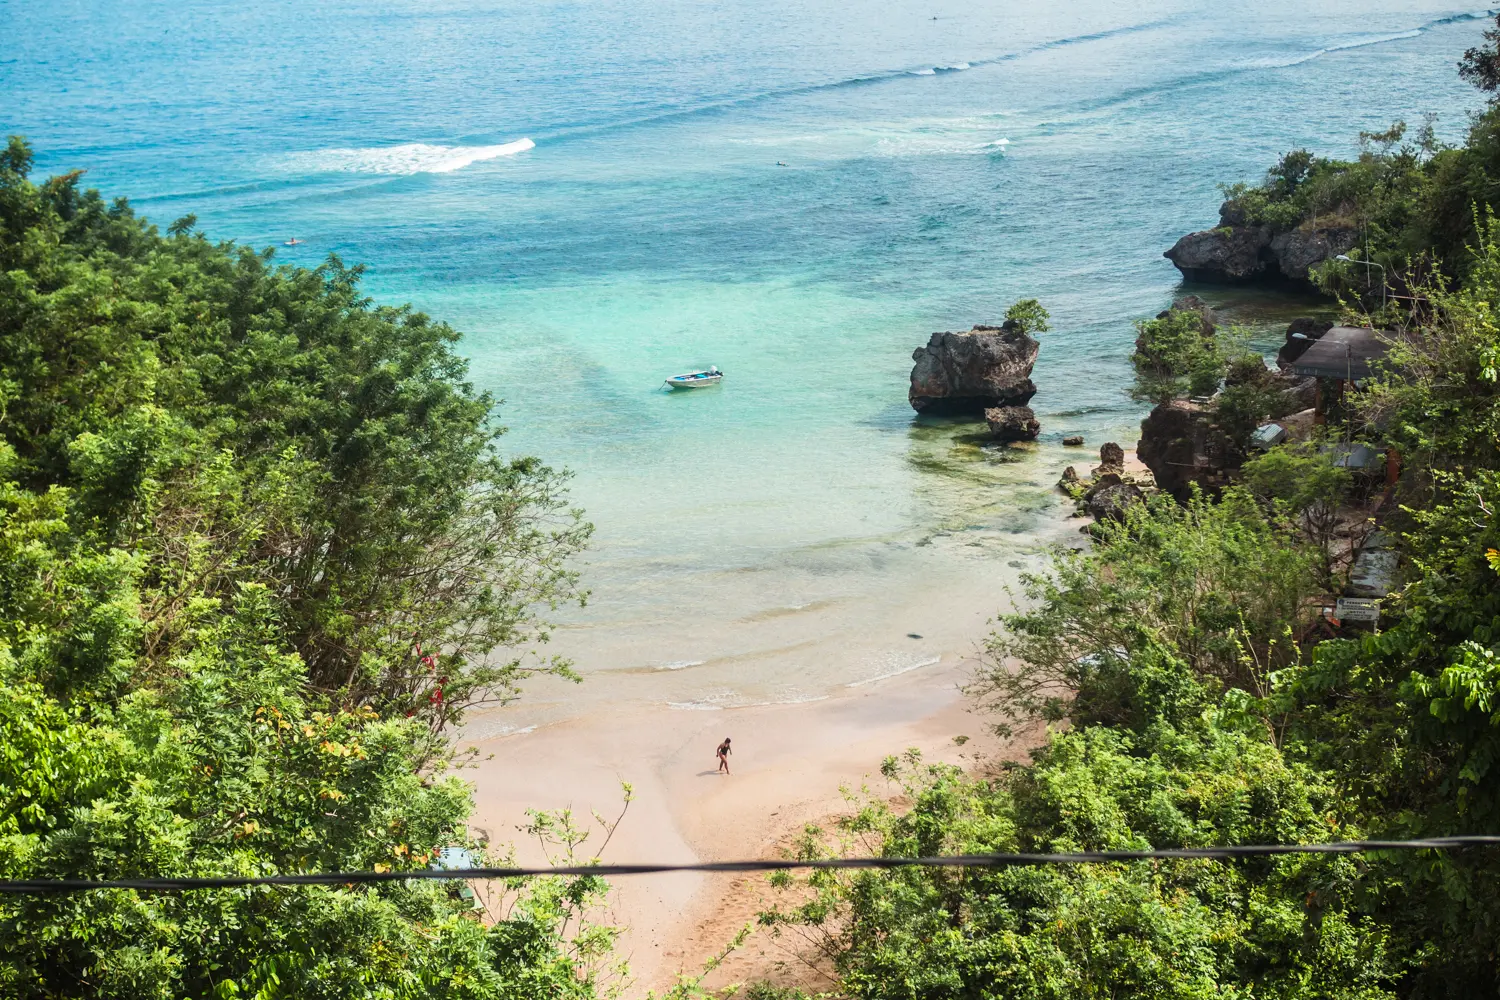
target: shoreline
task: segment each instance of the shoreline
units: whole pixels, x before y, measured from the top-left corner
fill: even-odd
[[[780,857],[787,841],[805,827],[845,811],[843,788],[867,785],[878,794],[886,785],[878,770],[884,758],[916,747],[926,760],[975,768],[983,762],[1020,753],[1035,741],[997,739],[959,690],[977,664],[981,645],[1025,564],[990,552],[935,589],[889,595],[879,602],[887,630],[915,625],[928,641],[919,660],[882,676],[825,686],[816,698],[744,705],[672,704],[655,685],[665,676],[691,670],[607,671],[597,662],[580,664],[592,696],[565,703],[570,711],[522,728],[497,726],[503,713],[519,722],[530,716],[504,709],[479,714],[466,725],[462,745],[478,749],[481,761],[465,774],[475,787],[471,829],[495,844],[511,843],[522,863],[551,863],[537,844],[524,842],[518,828],[529,810],[572,809],[575,821],[592,825],[591,812],[613,820],[622,806],[622,782],[633,786],[633,798],[602,860],[677,863]],[[602,921],[623,928],[616,954],[630,963],[627,998],[663,991],[684,975],[694,976],[754,918],[767,885],[760,875],[673,873],[615,879]],[[835,673],[868,655],[873,636],[842,616],[832,601],[795,625],[804,635],[819,634],[803,670]],[[763,978],[806,984],[809,973],[769,932],[757,931],[705,981],[714,987]],[[1034,540],[1049,546],[1079,538],[1070,500],[1057,493],[1057,507],[1046,515]],[[717,774],[714,748],[726,734],[735,741],[730,776]],[[585,857],[597,852],[602,832],[580,849]],[[1096,459],[1091,448],[1076,456],[1086,468]],[[752,673],[762,666],[751,660],[738,667]],[[567,698],[560,688],[543,696]],[[596,686],[608,678],[606,698]]]
[[[498,737],[467,744],[496,757],[469,775],[476,788],[471,828],[497,843],[514,841],[518,858],[527,863],[545,861],[537,845],[521,842],[515,828],[529,809],[572,809],[580,822],[594,809],[610,819],[620,810],[622,781],[632,784],[635,796],[605,853],[604,860],[682,863],[780,856],[778,845],[808,824],[842,811],[844,786],[884,786],[878,770],[884,757],[916,747],[926,759],[971,767],[1007,749],[970,710],[959,686],[976,662],[967,658],[904,674],[845,696],[802,704],[752,706],[708,714],[662,709],[624,709],[562,722],[522,737]],[[670,987],[679,973],[695,974],[753,917],[756,877],[725,874],[674,873],[614,879],[605,921],[625,927],[617,952],[630,963],[629,997]],[[763,934],[755,934],[712,978],[718,984],[769,975],[780,956]],[[713,748],[726,733],[735,739],[731,776],[717,774]],[[583,851],[597,851],[598,836]],[[969,737],[960,747],[952,737]]]

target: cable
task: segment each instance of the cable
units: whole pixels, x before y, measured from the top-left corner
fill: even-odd
[[[677,872],[757,872],[808,869],[891,869],[911,867],[1000,867],[1098,863],[1159,859],[1230,859],[1291,854],[1344,854],[1388,850],[1446,849],[1500,845],[1500,836],[1476,835],[1400,841],[1355,841],[1300,845],[1257,845],[1045,854],[1001,853],[911,858],[871,857],[812,860],[756,860],[677,864],[576,865],[563,867],[426,869],[398,872],[344,872],[286,875],[198,878],[151,878],[108,880],[68,879],[0,880],[0,893],[17,894],[67,893],[103,889],[125,889],[147,891],[175,891],[243,887],[259,885],[343,885],[418,880],[482,880],[545,876],[617,876]]]

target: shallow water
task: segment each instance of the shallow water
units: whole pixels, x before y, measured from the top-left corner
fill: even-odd
[[[0,128],[32,137],[41,171],[85,167],[107,193],[126,193],[160,224],[192,211],[211,236],[280,245],[280,260],[313,265],[330,253],[368,263],[371,294],[412,303],[462,328],[475,382],[504,396],[510,446],[575,470],[574,494],[599,529],[586,569],[595,599],[568,619],[555,644],[593,678],[578,690],[545,685],[495,725],[520,729],[604,700],[639,699],[701,709],[822,697],[956,652],[978,634],[1018,562],[1057,532],[1052,484],[1064,463],[1092,464],[1057,443],[1067,433],[1131,443],[1140,412],[1125,396],[1133,318],[1160,310],[1177,289],[1176,271],[1159,255],[1180,233],[1214,224],[1218,182],[1251,178],[1295,145],[1348,156],[1357,133],[1432,110],[1451,139],[1479,97],[1457,79],[1453,63],[1484,27],[1473,10],[1418,0],[1233,3],[1021,3],[897,2],[874,8],[841,0],[772,0],[738,7],[695,0],[199,5],[0,2]],[[992,321],[1017,297],[1039,296],[1055,316],[1036,371],[1043,440],[1031,449],[985,449],[971,424],[915,421],[904,399],[911,352],[932,331]],[[712,362],[727,372],[723,386],[689,394],[660,391],[663,376]]]

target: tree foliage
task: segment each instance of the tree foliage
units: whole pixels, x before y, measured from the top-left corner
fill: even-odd
[[[526,673],[567,668],[528,652],[546,634],[545,609],[581,596],[567,561],[589,530],[566,504],[561,477],[533,459],[501,457],[491,398],[469,386],[453,330],[408,309],[374,306],[358,292],[359,271],[334,259],[312,271],[276,266],[269,252],[206,240],[185,217],[163,236],[119,202],[80,188],[77,172],[32,184],[30,148],[13,138],[0,157],[0,878],[201,877],[427,867],[442,847],[469,846],[470,795],[442,732],[470,703],[513,696]],[[593,997],[609,928],[576,931],[603,884],[589,879],[507,885],[481,920],[456,882],[0,897],[0,994],[19,997]]]

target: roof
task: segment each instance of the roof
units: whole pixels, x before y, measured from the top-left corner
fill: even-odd
[[[1389,347],[1378,331],[1362,328],[1334,327],[1313,343],[1291,364],[1294,374],[1315,376],[1323,378],[1359,380],[1369,378],[1373,373],[1372,365],[1376,365],[1384,359]]]

